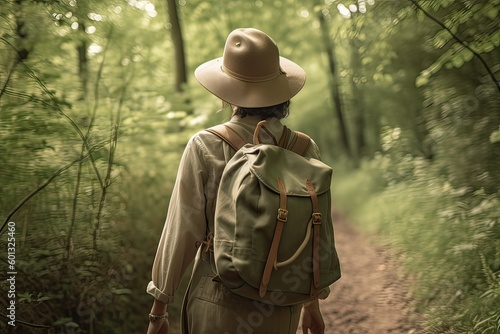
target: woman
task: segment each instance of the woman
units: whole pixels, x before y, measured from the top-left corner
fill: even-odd
[[[199,241],[205,239],[208,231],[214,231],[215,198],[223,169],[235,152],[229,145],[211,132],[201,131],[192,137],[186,147],[179,166],[179,172],[173,192],[164,229],[159,244],[152,272],[152,279],[146,291],[155,298],[150,314],[148,333],[168,333],[169,327],[167,307],[179,285],[185,272],[195,258],[195,263],[189,287],[184,300],[181,325],[183,332],[196,334],[219,333],[296,333],[302,309],[302,328],[305,333],[324,333],[324,324],[317,299],[305,305],[281,306],[271,306],[233,294],[220,281],[212,269],[213,261]],[[209,61],[196,69],[195,75],[199,82],[210,92],[232,106],[234,115],[227,124],[248,142],[252,142],[252,136],[257,123],[266,118],[266,131],[261,138],[261,142],[273,143],[273,137],[279,138],[285,128],[280,120],[288,115],[289,100],[300,91],[305,82],[305,73],[301,67],[286,58],[280,57],[276,43],[263,32],[252,28],[231,31],[226,41],[223,57]],[[305,156],[319,159],[319,150],[313,142]]]

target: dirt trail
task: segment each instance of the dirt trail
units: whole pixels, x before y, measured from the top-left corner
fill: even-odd
[[[390,258],[384,248],[373,243],[370,238],[364,235],[351,226],[344,219],[336,219],[335,224],[336,243],[341,261],[342,273],[342,278],[332,286],[330,297],[320,303],[326,326],[326,334],[413,334],[422,333],[418,326],[419,320],[411,309],[412,297],[409,291],[409,283],[400,270],[395,260]]]
[[[330,296],[325,300],[320,301],[326,328],[325,334],[423,334],[422,329],[418,327],[419,319],[414,313],[411,306],[413,299],[409,291],[409,281],[402,273],[396,261],[390,257],[387,251],[372,240],[342,219],[335,218],[335,230],[336,244],[341,262],[342,272],[342,278],[332,286]],[[176,315],[171,323],[172,327],[172,333],[180,333],[178,327],[177,312],[172,312]],[[303,332],[299,327],[298,334]]]

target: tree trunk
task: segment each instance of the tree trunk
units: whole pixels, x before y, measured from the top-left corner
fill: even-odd
[[[83,98],[86,99],[88,98],[88,83],[89,75],[88,66],[87,47],[88,49],[87,41],[83,38],[76,47],[78,58],[78,72],[83,94]],[[79,24],[79,28],[84,34],[85,28],[83,23]]]
[[[339,86],[336,73],[337,69],[333,45],[329,35],[329,27],[327,21],[326,21],[322,12],[321,11],[318,15],[324,47],[327,54],[331,80],[330,89],[331,87],[331,96],[335,109],[341,140],[343,151],[349,156],[351,155],[349,141],[348,131],[343,112],[340,97]]]
[[[367,118],[365,114],[364,98],[363,89],[360,89],[361,79],[363,77],[361,60],[358,51],[357,39],[353,37],[350,41],[350,49],[351,53],[350,57],[351,61],[352,76],[351,81],[352,86],[353,102],[355,149],[353,153],[358,161],[362,158],[367,155]],[[358,17],[352,17],[352,32],[356,34],[360,34],[361,27],[358,23]]]
[[[187,81],[184,45],[182,36],[182,32],[177,10],[176,1],[174,0],[167,0],[167,6],[169,19],[171,26],[170,30],[172,41],[174,46],[175,60],[175,87],[177,92],[183,92],[183,86]]]

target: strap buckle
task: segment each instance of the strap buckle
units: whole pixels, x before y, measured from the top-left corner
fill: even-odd
[[[282,222],[286,222],[287,221],[288,211],[289,210],[279,208],[278,210],[278,214],[277,219]]]
[[[314,224],[321,224],[322,222],[322,214],[320,213],[312,213],[313,223]]]

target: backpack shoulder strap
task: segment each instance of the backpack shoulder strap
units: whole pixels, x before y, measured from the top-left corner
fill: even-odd
[[[220,124],[205,130],[217,136],[223,140],[228,143],[236,152],[248,142],[242,137],[232,128],[224,124]]]
[[[294,131],[295,135],[292,141],[288,147],[288,149],[302,156],[304,156],[308,150],[311,144],[311,138],[307,135],[303,133],[298,131]]]
[[[278,143],[278,146],[285,148],[286,148],[289,142],[290,136],[292,135],[292,131],[287,127],[285,125],[281,136]]]
[[[248,142],[232,128],[224,124],[220,124],[205,130],[217,136],[223,140],[228,143],[236,152]],[[289,129],[285,127],[284,132],[280,140],[280,144],[286,142],[292,132],[295,134],[291,142],[286,148],[302,156],[306,154],[311,144],[311,140],[309,136],[301,132],[297,131],[293,131]],[[286,139],[282,138],[285,137]]]

